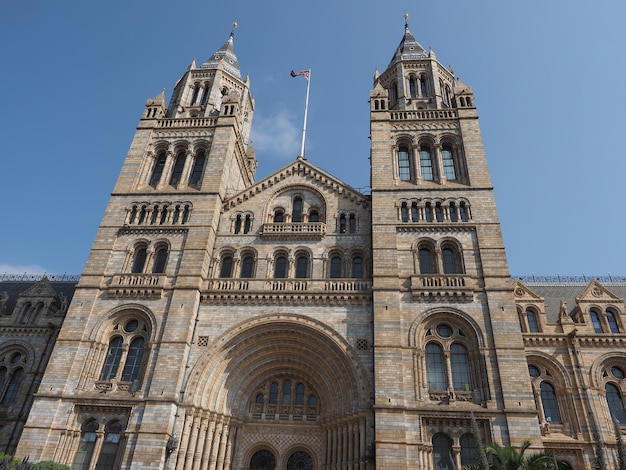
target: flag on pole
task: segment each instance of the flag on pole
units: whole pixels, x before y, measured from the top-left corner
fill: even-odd
[[[310,71],[308,70],[304,70],[297,72],[297,73],[292,70],[289,74],[293,77],[302,76],[306,79],[309,80],[310,75]]]

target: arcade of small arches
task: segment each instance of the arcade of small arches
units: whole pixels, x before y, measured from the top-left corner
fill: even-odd
[[[34,356],[23,348],[14,344],[0,351],[0,409],[4,408],[5,410],[13,404],[18,396],[19,391],[26,373],[30,370],[30,365],[29,357]]]
[[[362,279],[367,277],[370,269],[368,259],[365,254],[366,250],[356,247],[346,252],[338,247],[330,249],[321,259],[315,259],[310,249],[304,247],[291,249],[280,247],[273,250],[268,257],[261,264],[256,251],[253,247],[247,247],[237,250],[227,247],[221,250],[219,260],[214,277],[223,278],[229,278],[238,277],[244,279],[254,278],[279,279],[295,278],[300,279],[345,278]]]
[[[599,334],[620,334],[625,330],[621,322],[621,313],[618,307],[611,305],[604,307],[594,305],[588,308],[586,312],[580,311],[573,315],[573,319],[576,324],[584,324],[589,323],[593,329],[593,332]],[[518,314],[521,328],[523,333],[538,333],[543,332],[545,319],[538,306],[533,305],[524,306],[518,307]]]
[[[130,248],[127,255],[123,272],[129,272],[132,274],[142,274],[146,273],[159,274],[165,273],[169,255],[170,247],[168,241],[164,239],[154,240],[156,241],[142,240],[136,241]]]
[[[444,200],[418,199],[420,200],[402,200],[397,203],[398,215],[398,219],[403,223],[437,222],[441,223],[446,222],[450,222],[454,223],[461,222],[467,222],[471,220],[471,211],[468,201],[464,200],[452,200],[448,199]]]
[[[138,226],[185,225],[189,222],[193,205],[188,201],[177,201],[173,202],[156,202],[152,203],[146,202],[134,202],[126,210],[127,214],[125,220],[125,225]]]
[[[414,261],[416,268],[416,273],[421,275],[444,274],[461,274],[465,273],[465,267],[463,257],[463,251],[461,245],[457,240],[450,238],[444,238],[439,240],[435,240],[428,238],[422,238],[415,243],[413,249]]]

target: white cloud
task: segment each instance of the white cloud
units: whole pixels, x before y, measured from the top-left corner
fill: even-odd
[[[13,265],[0,263],[0,276],[3,274],[43,274],[47,272],[45,268],[37,265]]]
[[[300,148],[300,143],[301,131],[294,122],[294,118],[286,110],[282,110],[268,117],[256,114],[254,119],[254,123],[251,134],[252,145],[256,151],[268,154],[273,154],[274,157],[290,159],[295,159],[299,152]]]

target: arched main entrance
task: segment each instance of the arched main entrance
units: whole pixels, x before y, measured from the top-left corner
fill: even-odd
[[[205,437],[214,441],[203,446],[215,448],[218,461],[221,455],[230,468],[264,468],[308,470],[348,462],[355,465],[365,461],[366,449],[372,437],[368,435],[372,419],[369,407],[369,386],[363,367],[351,346],[335,331],[312,318],[299,315],[272,315],[255,318],[234,328],[214,343],[218,345],[204,355],[193,368],[187,390],[194,410],[204,410],[207,430]],[[179,453],[177,467],[183,468],[188,461],[193,461],[198,451],[188,450]],[[193,421],[187,417],[181,435],[190,434],[188,442],[193,443]],[[226,464],[220,466],[221,459],[215,468],[225,468]]]

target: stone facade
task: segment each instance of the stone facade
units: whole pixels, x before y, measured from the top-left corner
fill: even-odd
[[[148,101],[22,434],[17,454],[74,465],[78,469],[313,469],[451,469],[475,461],[475,445],[470,426],[474,418],[485,440],[516,446],[529,439],[533,450],[551,450],[575,468],[593,468],[595,433],[601,434],[611,459],[615,451],[610,417],[625,417],[624,284],[597,282],[543,284],[510,278],[472,91],[415,40],[407,27],[387,70],[376,75],[370,97],[371,146],[371,194],[362,194],[301,158],[265,178],[255,182],[256,156],[248,140],[254,109],[249,80],[241,78],[232,37],[203,65],[192,63],[176,86],[168,107],[162,94]]]

